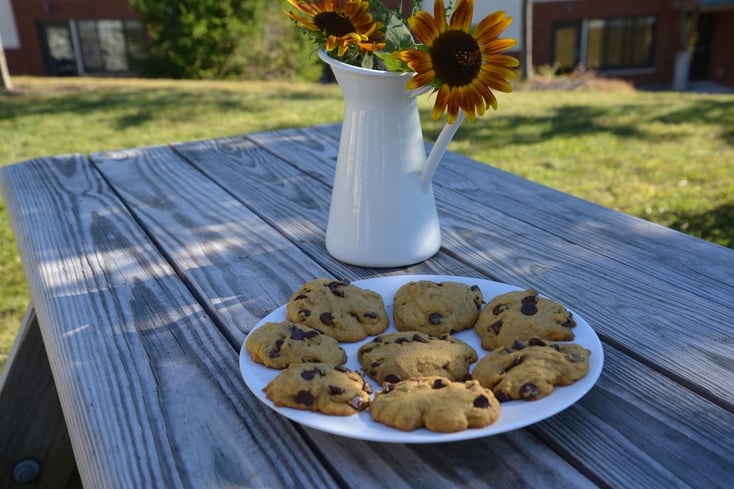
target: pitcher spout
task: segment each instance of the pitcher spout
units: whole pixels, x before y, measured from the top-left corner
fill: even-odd
[[[457,118],[453,123],[446,123],[435,142],[428,156],[424,167],[421,173],[421,186],[425,191],[431,183],[436,170],[445,153],[448,146],[465,117],[463,111],[459,111]]]

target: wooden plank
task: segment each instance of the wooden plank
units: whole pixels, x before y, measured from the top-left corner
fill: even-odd
[[[183,263],[197,262],[197,267],[228,266],[233,278],[227,278],[228,293],[246,299],[240,307],[249,308],[249,303],[268,304],[265,313],[284,303],[294,289],[307,279],[330,272],[319,264],[293,252],[293,243],[301,244],[308,226],[322,230],[325,219],[324,205],[329,193],[315,191],[322,185],[278,164],[251,143],[228,139],[215,146],[208,142],[176,145],[176,150],[198,165],[201,171],[188,168],[162,148],[147,150],[145,155],[123,152],[92,155],[96,163],[156,241],[168,248],[176,248],[169,241],[174,235],[188,243],[172,254],[172,261]],[[371,482],[355,464],[363,465],[364,455],[372,444],[325,435],[317,438],[310,434],[312,447],[329,455],[325,459],[339,479],[350,488]],[[207,241],[223,241],[244,243],[247,248],[267,247],[267,264],[258,264],[247,270],[254,263],[239,261],[233,266],[227,257],[217,257],[200,251]],[[401,481],[402,459],[415,457],[415,447],[376,444],[397,454],[394,459],[385,462],[391,466],[387,471],[380,470],[381,482],[390,487]],[[564,467],[561,487],[584,487],[588,481],[549,449],[535,452],[549,464]],[[526,435],[516,433],[504,436],[503,454],[519,463],[527,457]],[[464,475],[443,473],[445,469],[439,465],[425,470],[421,478],[431,481],[427,487],[441,487],[447,477],[458,485]],[[191,274],[190,280],[201,280],[197,285],[205,296],[216,299],[217,290],[205,290],[216,285],[200,274],[194,274],[193,266],[177,266]],[[241,198],[253,211],[252,216],[230,200],[232,196],[201,178],[202,173],[219,182],[226,182],[231,195]],[[291,225],[293,204],[301,193],[307,194],[311,205],[303,205],[305,225],[299,220]],[[266,230],[257,215],[292,235],[290,240]],[[262,283],[272,282],[271,287],[283,289],[278,293],[264,294],[252,287],[253,280]],[[145,195],[158,195],[182,203],[183,207],[153,203]],[[188,216],[187,227],[205,232],[188,232],[174,221],[181,212]],[[526,467],[527,478],[538,480],[545,474],[537,468]],[[220,317],[239,313],[236,306],[216,311]],[[339,264],[340,270],[349,270],[351,277],[364,270]],[[190,195],[178,195],[191,187],[183,182],[198,181]],[[439,448],[448,454],[454,450],[450,444]],[[162,175],[150,174],[150,166],[158,168]],[[246,280],[236,275],[259,274]],[[318,260],[325,263],[331,260],[319,255]],[[283,288],[282,281],[292,281],[288,287]],[[282,201],[290,201],[289,205],[283,206]],[[536,441],[531,450],[539,448]],[[237,226],[222,226],[234,222]]]
[[[668,456],[664,449],[659,455],[653,452],[646,456],[655,458],[660,456],[662,463],[658,471],[649,471],[649,460],[640,460],[635,462],[634,457],[623,455],[629,453],[639,453],[634,438],[638,433],[628,431],[624,425],[605,427],[608,431],[603,434],[611,440],[610,445],[603,445],[595,451],[584,453],[578,449],[578,440],[568,439],[568,445],[564,443],[556,444],[543,428],[537,433],[561,448],[561,452],[572,454],[577,459],[576,466],[584,467],[583,472],[591,474],[599,467],[604,465],[611,452],[639,472],[649,472],[645,478],[652,481],[668,481],[676,479],[677,461],[673,455]],[[190,145],[177,148],[210,176],[225,186],[235,195],[240,194],[248,196],[254,202],[250,205],[256,206],[260,200],[265,200],[274,195],[282,195],[267,187],[267,182],[259,181],[257,177],[241,170],[242,162],[229,161],[229,155],[236,153],[232,151],[230,144],[244,144],[228,140],[222,142],[222,147],[208,143],[202,146],[200,153],[189,152]],[[328,154],[329,150],[327,145],[309,140],[308,132],[300,131],[288,131],[274,142],[262,145],[272,151],[290,158],[298,157],[297,162],[293,162],[294,166],[307,166],[309,173],[323,182],[328,176],[319,175],[318,161],[324,161],[324,156],[319,157],[318,154]],[[326,458],[347,466],[354,465],[349,462],[343,462],[339,455],[351,457],[347,452],[346,447],[356,452],[365,448],[358,442],[340,441],[336,447],[324,443],[323,448],[327,453]],[[491,273],[505,273],[501,269],[511,270],[523,263],[519,260],[508,262],[499,256]],[[269,218],[274,221],[287,217],[287,208],[282,212],[269,210],[278,206],[275,201],[257,208],[259,213],[265,214],[269,212],[278,214]],[[703,407],[699,406],[692,407],[690,403],[682,403],[680,407],[674,410],[677,416],[682,419],[700,411]],[[619,399],[616,404],[611,402],[605,409],[623,412],[630,409],[630,399]],[[693,396],[680,386],[673,386],[668,394],[672,404],[680,397]],[[306,189],[313,189],[312,183],[297,177],[298,172],[282,176],[282,181],[298,181],[300,186]],[[587,427],[593,427],[598,421],[597,416],[582,411],[581,424]],[[564,252],[555,250],[553,255],[549,255],[548,246],[543,246],[542,251],[548,255],[545,259],[550,262],[564,258]],[[670,381],[643,366],[639,366],[650,378],[663,383]],[[408,480],[419,475],[401,468],[401,476]],[[721,409],[703,400],[703,405],[708,411],[717,412]],[[483,263],[487,261],[485,256],[470,256],[468,261]],[[477,210],[475,205],[473,213],[471,209],[461,209],[463,214],[470,216],[476,215]],[[641,402],[644,406],[654,402],[641,397],[635,399],[635,403]],[[323,213],[319,215],[309,215],[309,220],[321,218],[321,226],[325,220]],[[709,451],[714,451],[716,440],[709,440]],[[322,440],[328,435],[314,434],[316,440]],[[380,472],[391,472],[392,468],[388,466],[381,468]],[[589,293],[585,290],[577,291],[579,298]],[[214,172],[210,166],[206,166],[205,161],[212,165],[216,162],[217,168]],[[467,230],[472,228],[472,224],[468,223],[462,228]],[[450,453],[437,450],[449,459]],[[284,227],[282,232],[290,233],[292,229]],[[393,456],[383,462],[389,466]],[[229,165],[233,168],[225,172],[223,167]],[[445,269],[442,273],[451,273],[451,269]],[[549,424],[550,428],[559,429],[553,424]],[[525,229],[530,227],[526,224],[520,223]],[[595,280],[602,280],[606,277],[600,276]],[[278,134],[269,134],[276,139]],[[467,234],[456,231],[456,235]],[[573,264],[584,269],[584,265]],[[656,427],[661,431],[662,423]],[[623,361],[634,362],[631,358]],[[616,358],[626,358],[618,354]],[[612,266],[609,273],[615,272]],[[240,171],[240,178],[235,174]],[[455,229],[456,224],[448,229]],[[654,440],[656,433],[651,433]],[[488,212],[484,208],[480,212]],[[715,430],[707,432],[711,435]],[[555,238],[550,234],[549,239]],[[434,474],[440,479],[441,475]],[[405,456],[414,457],[414,454]],[[285,192],[286,199],[289,194]],[[392,482],[399,485],[398,481]],[[544,236],[542,229],[540,234]],[[311,154],[315,155],[312,160]]]
[[[492,172],[491,191],[482,192],[487,167],[449,153],[447,164],[439,168],[436,180],[455,183],[448,186],[435,186],[445,250],[489,276],[505,282],[532,287],[567,304],[585,317],[609,341],[651,366],[697,390],[702,395],[730,409],[734,408],[734,392],[719,387],[734,384],[734,344],[721,340],[728,336],[733,288],[727,285],[734,268],[734,252],[580,200],[504,172]],[[253,140],[326,182],[332,179],[335,154],[321,148],[333,147],[336,141],[327,134],[317,140],[319,146],[306,142],[312,137],[308,129],[247,135]],[[708,250],[703,259],[689,254],[677,261],[686,243],[692,248]],[[697,343],[693,349],[688,338],[691,325],[705,323],[707,328],[697,328]],[[663,237],[673,235],[675,245],[667,248]],[[705,263],[710,255],[720,273]],[[461,163],[455,171],[450,169],[454,162]]]
[[[34,309],[29,307],[18,333],[0,382],[0,437],[3,447],[0,451],[0,487],[21,489],[31,484],[36,488],[64,488],[75,468],[75,464],[69,437],[40,332]],[[22,462],[37,463],[40,470],[32,480],[13,478],[13,470],[17,464]],[[25,475],[30,478],[33,470]]]
[[[335,482],[289,422],[267,410],[243,386],[239,376],[237,355],[108,186],[82,156],[72,155],[5,167],[0,172],[0,182],[18,242],[82,480],[85,487],[216,487],[221,485],[291,487],[336,486]]]
[[[354,279],[373,276],[380,271],[345,266],[327,255],[323,243],[323,229],[326,189],[306,176],[300,175],[290,166],[274,164],[272,156],[251,143],[238,139],[228,139],[215,149],[208,141],[177,146],[179,152],[196,163],[197,169],[167,148],[98,153],[90,156],[100,171],[127,203],[131,211],[159,246],[166,251],[173,266],[220,325],[234,348],[239,348],[247,332],[271,310],[274,297],[282,303],[304,282],[317,276],[333,276]],[[403,272],[432,273],[424,264]],[[293,235],[292,242],[284,238],[278,231]],[[218,186],[227,181],[230,193]],[[299,210],[299,217],[293,217],[294,204]],[[329,270],[319,268],[318,262],[329,266]]]

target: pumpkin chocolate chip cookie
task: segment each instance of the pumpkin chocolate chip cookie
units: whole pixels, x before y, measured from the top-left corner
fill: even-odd
[[[309,281],[293,293],[286,307],[286,318],[295,323],[304,324],[340,341],[349,342],[359,341],[370,335],[380,334],[387,328],[389,321],[382,298],[378,293],[356,286],[345,280],[322,279]]]
[[[335,367],[322,363],[306,363],[294,364],[285,369],[269,383],[263,389],[267,397],[277,406],[320,412],[328,415],[349,416],[366,409],[370,403],[371,387],[360,374],[340,366]]]
[[[498,419],[500,410],[499,404],[492,391],[483,387],[477,381],[453,382],[441,376],[433,376],[419,379],[405,380],[395,384],[388,384],[385,390],[376,393],[369,408],[374,421],[406,431],[410,431],[423,427],[435,432],[457,432],[472,428],[482,428],[490,425]]]
[[[571,330],[576,324],[571,313],[565,307],[551,299],[540,297],[535,289],[528,290],[514,291],[497,296],[488,303],[481,312],[474,328],[481,338],[482,347],[488,350],[510,346],[516,341],[527,341],[533,338],[554,341],[569,341],[574,339],[574,334]]]
[[[479,358],[473,348],[459,339],[446,335],[439,337],[414,331],[383,334],[362,345],[358,351],[358,359],[367,375],[380,384],[387,382],[394,383],[407,379],[439,375],[455,381],[462,381],[468,378],[470,365]]]
[[[279,323],[273,322],[266,323],[254,330],[248,335],[245,346],[253,361],[271,368],[282,369],[294,363],[313,362],[322,362],[334,366],[344,364],[347,360],[347,354],[335,339],[305,325],[298,325],[286,320]]]
[[[491,389],[501,402],[512,400],[539,400],[554,391],[554,386],[563,386],[572,384],[586,375],[589,369],[589,356],[591,352],[578,344],[547,342],[537,339],[532,339],[527,343],[518,341],[511,347],[499,348],[490,352],[479,361],[472,372],[472,378],[485,387]]]
[[[460,331],[472,327],[477,319],[483,300],[482,292],[477,285],[471,286],[463,283],[446,281],[440,282],[423,280],[410,282],[400,287],[394,297],[393,316],[397,329],[401,331],[418,331],[438,336]]]

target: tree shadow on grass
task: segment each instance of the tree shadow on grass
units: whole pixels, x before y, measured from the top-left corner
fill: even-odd
[[[673,212],[668,216],[664,216],[668,227],[730,248],[734,248],[734,204],[725,204],[716,208],[702,212],[693,212],[689,213],[681,212]]]
[[[254,117],[264,117],[271,112],[274,104],[306,103],[332,99],[337,103],[340,99],[333,93],[318,89],[319,85],[314,85],[314,90],[284,92],[275,90],[250,93],[244,90],[209,90],[199,89],[191,90],[183,88],[123,89],[94,90],[51,97],[37,97],[33,100],[15,98],[10,103],[4,104],[0,113],[0,120],[39,115],[56,115],[66,113],[78,114],[81,118],[98,114],[113,115],[110,122],[117,130],[145,125],[154,120],[194,120],[202,114],[210,114],[213,108],[225,118],[228,113],[250,114]]]
[[[734,96],[730,99],[702,100],[693,99],[683,108],[670,109],[654,105],[629,103],[608,107],[569,104],[557,107],[538,117],[492,113],[486,116],[492,120],[486,124],[463,124],[456,138],[480,142],[490,148],[504,146],[509,140],[518,145],[538,144],[553,138],[571,138],[607,134],[622,139],[632,139],[651,142],[662,142],[680,137],[680,125],[696,123],[710,125],[720,139],[734,147]],[[426,138],[435,139],[443,124],[432,120],[426,126]],[[645,127],[656,123],[654,132]]]

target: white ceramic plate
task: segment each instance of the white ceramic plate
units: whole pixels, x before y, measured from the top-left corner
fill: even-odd
[[[591,389],[599,378],[603,364],[603,351],[599,338],[585,320],[571,310],[577,323],[574,342],[582,345],[591,351],[589,373],[571,386],[557,387],[548,397],[535,401],[513,401],[502,403],[499,419],[487,428],[471,429],[454,433],[437,433],[422,429],[409,432],[404,432],[373,421],[369,411],[346,417],[330,416],[309,411],[277,407],[267,399],[262,389],[281,371],[265,367],[252,361],[243,344],[240,353],[240,370],[247,385],[264,404],[290,419],[308,427],[330,433],[363,440],[399,443],[435,443],[470,439],[498,434],[528,426],[554,415],[575,403]],[[438,275],[411,275],[386,277],[357,281],[352,284],[377,292],[382,295],[388,315],[392,319],[392,298],[399,287],[410,281],[425,280],[462,282],[480,287],[486,302],[503,293],[519,289],[519,287],[481,279]],[[348,356],[347,367],[353,370],[362,371],[356,353],[362,344],[373,340],[373,336],[359,342],[341,344]],[[473,346],[481,359],[487,352],[481,348],[480,339],[472,328],[452,335]],[[285,320],[285,304],[258,322],[256,328],[267,322],[279,322]],[[386,332],[397,331],[392,320]],[[373,382],[373,391],[380,390]]]

